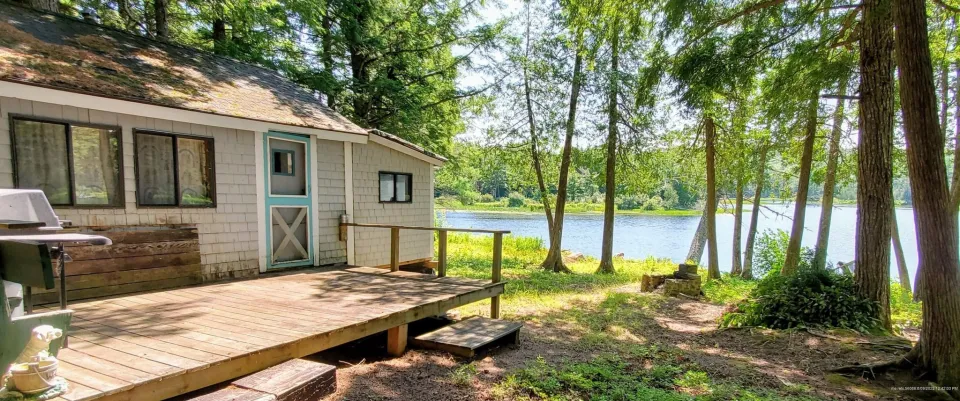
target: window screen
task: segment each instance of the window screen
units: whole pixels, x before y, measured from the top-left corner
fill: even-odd
[[[137,192],[138,204],[145,206],[166,206],[201,207],[214,205],[213,139],[188,137],[162,133],[136,132]]]
[[[105,206],[118,207],[123,205],[122,173],[120,129],[88,126],[56,122],[48,122],[13,118],[13,133],[17,187],[41,189],[52,205],[63,206]]]

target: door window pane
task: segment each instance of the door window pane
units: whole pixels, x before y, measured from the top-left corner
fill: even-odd
[[[13,124],[16,158],[17,183],[19,188],[34,189],[41,189],[52,205],[71,205],[70,173],[67,142],[67,126],[63,124],[57,124],[20,120],[14,120]]]
[[[206,140],[179,137],[178,142],[178,154],[180,197],[181,205],[190,206],[204,206],[213,204],[213,199],[211,194],[210,158],[210,150]]]
[[[380,191],[380,202],[388,202],[393,201],[394,193],[395,193],[394,174],[380,173],[379,177]]]
[[[270,177],[270,195],[289,195],[302,196],[307,194],[306,153],[306,146],[304,142],[284,140],[270,137],[269,143],[273,166]]]
[[[138,201],[140,205],[159,206],[176,206],[175,170],[174,157],[174,138],[170,136],[143,134],[137,134],[136,142],[137,164]]]
[[[396,202],[410,202],[410,176],[403,174],[397,174],[396,177]]]
[[[120,136],[118,130],[74,126],[72,130],[74,171],[76,194],[76,205],[110,205],[117,206],[122,205],[120,186]]]

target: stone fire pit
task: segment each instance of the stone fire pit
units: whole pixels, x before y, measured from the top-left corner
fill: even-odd
[[[671,274],[663,275],[643,275],[641,283],[641,292],[653,292],[661,289],[665,295],[677,297],[681,294],[688,296],[696,297],[702,294],[701,287],[701,277],[697,274],[698,266],[696,265],[680,264],[677,271]]]

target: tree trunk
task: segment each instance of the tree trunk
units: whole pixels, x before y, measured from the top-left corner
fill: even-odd
[[[917,366],[935,372],[939,386],[955,387],[950,394],[960,399],[960,355],[960,291],[960,262],[958,258],[958,233],[956,208],[952,208],[947,182],[943,147],[944,139],[937,121],[936,98],[932,75],[932,64],[929,49],[925,3],[921,0],[899,0],[893,13],[897,30],[896,51],[899,70],[900,94],[907,147],[907,158],[919,247],[919,263],[923,277],[923,322],[919,341],[910,355],[914,358]]]
[[[892,244],[895,258],[897,263],[899,280],[900,286],[908,295],[912,290],[909,274],[900,238],[897,218],[895,208],[891,220],[891,226]]]
[[[800,164],[800,169],[791,234],[781,272],[782,275],[789,275],[796,271],[799,264],[807,201],[808,195],[814,145],[816,140],[817,116],[819,97],[818,93],[814,92],[807,112],[804,141]]]
[[[757,183],[754,195],[750,224],[748,229],[745,253],[744,269],[741,275],[743,278],[750,279],[754,278],[752,269],[753,261],[754,247],[757,230],[762,192],[764,185],[764,179],[768,147],[765,142],[760,148],[759,171],[757,178]]]
[[[957,211],[960,206],[960,97],[960,74],[960,61],[955,65],[956,71],[956,85],[954,94],[955,108],[955,128],[954,149],[953,170],[951,190],[951,210]],[[947,130],[944,127],[944,132]]]
[[[323,53],[321,57],[325,71],[331,81],[335,79],[333,60],[333,41],[331,29],[332,27],[332,20],[330,16],[332,10],[328,3],[326,11],[321,23],[322,23],[323,32],[321,38],[321,48]],[[328,84],[331,86],[325,94],[327,106],[332,110],[336,110],[336,98],[337,94],[333,87],[335,83],[331,82]]]
[[[580,94],[582,75],[582,55],[580,49],[582,43],[579,39],[575,45],[575,56],[573,69],[567,120],[565,126],[565,136],[558,181],[557,193],[554,220],[554,232],[551,236],[555,239],[551,242],[547,256],[541,265],[546,270],[556,272],[571,272],[564,264],[561,246],[565,207],[572,150],[572,139],[575,134],[577,106]]]
[[[226,21],[222,18],[218,18],[213,21],[213,30],[214,52],[216,54],[225,54],[226,52],[227,35],[226,30]]]
[[[822,210],[814,256],[813,267],[817,269],[824,269],[826,265],[827,247],[828,246],[836,181],[836,173],[840,149],[840,143],[844,110],[844,101],[841,97],[837,102],[836,108],[834,112],[833,125],[829,142],[827,166],[825,175],[821,205]],[[838,94],[842,96],[846,95],[847,77],[840,79]]]
[[[540,194],[540,198],[544,211],[546,217],[549,240],[551,243],[555,241],[553,225],[554,226],[553,216],[551,210],[548,193],[544,178],[540,155],[538,148],[538,139],[530,90],[530,84],[528,67],[529,57],[530,27],[531,22],[529,18],[529,1],[527,7],[526,46],[525,55],[526,59],[523,65],[524,94],[531,145],[531,154]]]
[[[717,194],[715,173],[716,173],[715,153],[716,136],[714,120],[711,116],[707,116],[705,122],[706,172],[707,190],[706,209],[706,230],[708,258],[708,279],[718,279],[721,277],[719,268],[716,229]]]
[[[860,65],[861,77],[859,118],[857,212],[855,258],[856,263],[855,278],[859,294],[865,298],[875,301],[879,306],[877,317],[883,328],[891,329],[889,301],[891,228],[890,222],[893,211],[892,186],[892,149],[894,118],[893,42],[892,5],[891,0],[869,0],[864,2],[860,43]]]
[[[168,12],[169,4],[169,0],[154,0],[155,39],[165,41],[169,40]]]
[[[697,228],[691,241],[686,260],[688,262],[699,265],[704,251],[706,247],[707,238],[706,233],[706,217],[709,210],[705,203]]]
[[[734,220],[732,254],[732,262],[731,275],[736,276],[741,276],[743,269],[741,249],[742,222],[743,200],[744,196],[743,191],[743,184],[742,179],[738,178],[736,185],[736,195],[734,215]]]
[[[613,245],[616,183],[615,179],[616,161],[616,150],[618,138],[618,125],[619,121],[618,110],[619,48],[619,39],[618,24],[616,20],[613,25],[611,44],[611,69],[608,98],[608,130],[606,155],[604,221],[602,241],[601,259],[596,273],[615,273],[615,268],[613,264]]]

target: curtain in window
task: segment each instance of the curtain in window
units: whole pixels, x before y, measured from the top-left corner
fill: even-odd
[[[137,152],[137,160],[138,198],[140,205],[165,205],[169,206],[176,205],[175,167],[174,163],[173,142],[174,138],[167,136],[143,134],[137,134],[136,142]]]
[[[116,130],[74,126],[72,130],[73,154],[76,195],[76,205],[122,205],[122,195],[119,190],[118,182],[120,178],[119,143],[120,139],[119,134]]]
[[[391,174],[379,174],[380,192],[380,198],[379,198],[381,202],[388,202],[393,200],[394,192],[395,191],[394,184],[394,176]]]
[[[209,179],[209,151],[207,141],[198,139],[178,138],[178,155],[180,195],[181,205],[209,205],[213,203]]]
[[[410,185],[410,176],[406,175],[398,174],[396,177],[396,201],[401,202],[406,202],[410,201],[410,195],[409,191]]]
[[[41,189],[47,197],[49,202],[54,205],[66,205],[71,203],[70,190],[70,179],[67,140],[66,125],[36,122],[32,121],[14,120],[14,133],[17,180],[18,188]]]

